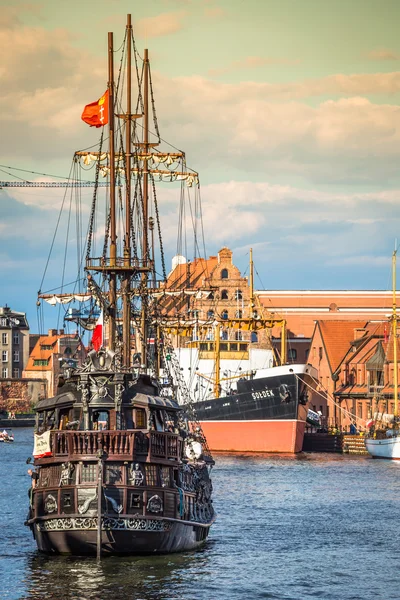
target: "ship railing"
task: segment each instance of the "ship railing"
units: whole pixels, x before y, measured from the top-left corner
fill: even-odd
[[[147,433],[130,431],[51,431],[51,444],[52,456],[68,459],[85,456],[97,456],[100,451],[111,457],[129,459],[150,455],[150,459],[163,460],[179,460],[181,453],[181,440],[177,434],[166,432],[151,432]]]
[[[155,459],[178,460],[181,454],[181,441],[178,434],[150,431],[150,458]]]

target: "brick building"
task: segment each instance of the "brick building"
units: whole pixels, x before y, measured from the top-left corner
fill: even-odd
[[[63,328],[59,332],[55,329],[50,329],[47,335],[40,335],[31,353],[26,367],[23,374],[24,378],[35,379],[44,379],[47,383],[47,396],[51,397],[57,393],[58,379],[64,367],[81,365],[86,357],[86,350],[78,334],[65,334]]]
[[[0,335],[1,365],[0,378],[3,379],[13,378],[17,379],[21,377],[23,369],[27,363],[29,355],[29,327],[25,313],[14,311],[6,305],[0,308]]]
[[[256,307],[250,308],[250,290],[248,277],[243,277],[240,271],[234,264],[232,258],[232,251],[225,247],[220,250],[216,256],[211,256],[207,259],[198,258],[191,262],[182,257],[174,257],[173,266],[163,290],[165,294],[162,302],[163,310],[167,315],[181,315],[188,319],[209,322],[211,326],[215,320],[222,321],[222,339],[228,343],[245,342],[255,344],[261,348],[271,348],[270,330],[264,330],[257,333],[223,326],[223,322],[232,319],[250,318],[251,309],[254,317],[261,317],[260,310]]]

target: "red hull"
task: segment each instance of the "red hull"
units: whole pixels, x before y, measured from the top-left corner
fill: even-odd
[[[258,421],[201,421],[201,426],[205,435],[210,450],[215,451],[289,453],[296,453],[302,450],[305,427],[305,422],[296,420],[276,420]]]

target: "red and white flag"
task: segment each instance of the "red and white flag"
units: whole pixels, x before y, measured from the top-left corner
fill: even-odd
[[[91,126],[97,127],[97,128],[105,125],[108,123],[109,115],[109,91],[107,90],[100,99],[85,106],[81,116],[82,120]]]
[[[92,342],[93,348],[97,351],[100,349],[103,344],[103,330],[104,326],[103,319],[103,311],[101,311],[92,336]]]

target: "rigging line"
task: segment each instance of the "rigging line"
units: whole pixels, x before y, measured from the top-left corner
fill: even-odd
[[[64,287],[64,283],[66,264],[67,260],[68,242],[69,232],[71,220],[72,206],[72,201],[73,195],[71,192],[70,201],[68,219],[67,223],[66,238],[65,243],[64,258],[61,283],[61,292]],[[59,306],[57,322],[57,331],[59,328],[60,319],[61,311],[61,303]]]
[[[300,380],[303,383],[312,390],[312,391],[326,401],[327,398],[346,415],[352,420],[356,422],[361,421],[366,423],[366,419],[361,418],[356,415],[345,409],[339,404],[335,401],[334,397],[331,396],[329,392],[320,381],[310,375],[311,379],[320,386],[324,390],[324,394],[321,393],[316,389],[310,386],[307,382],[303,380],[295,373],[294,376]]]
[[[43,284],[44,279],[46,275],[51,255],[54,245],[63,210],[65,201],[66,199],[67,189],[69,188],[66,188],[64,193],[63,198],[58,217],[55,230],[52,241],[48,257],[46,263],[44,271],[40,285],[39,292],[40,293],[41,288]],[[69,179],[71,176],[71,172],[73,168],[73,165],[71,165],[70,173],[69,175]]]
[[[28,170],[4,165],[0,165],[0,171],[4,172],[11,176],[21,179],[12,174],[2,170],[1,167],[9,169],[32,174],[39,175],[61,179],[67,180],[70,178],[68,177],[55,175],[51,175],[44,173],[33,171]],[[27,181],[28,180],[20,179],[23,181]]]

